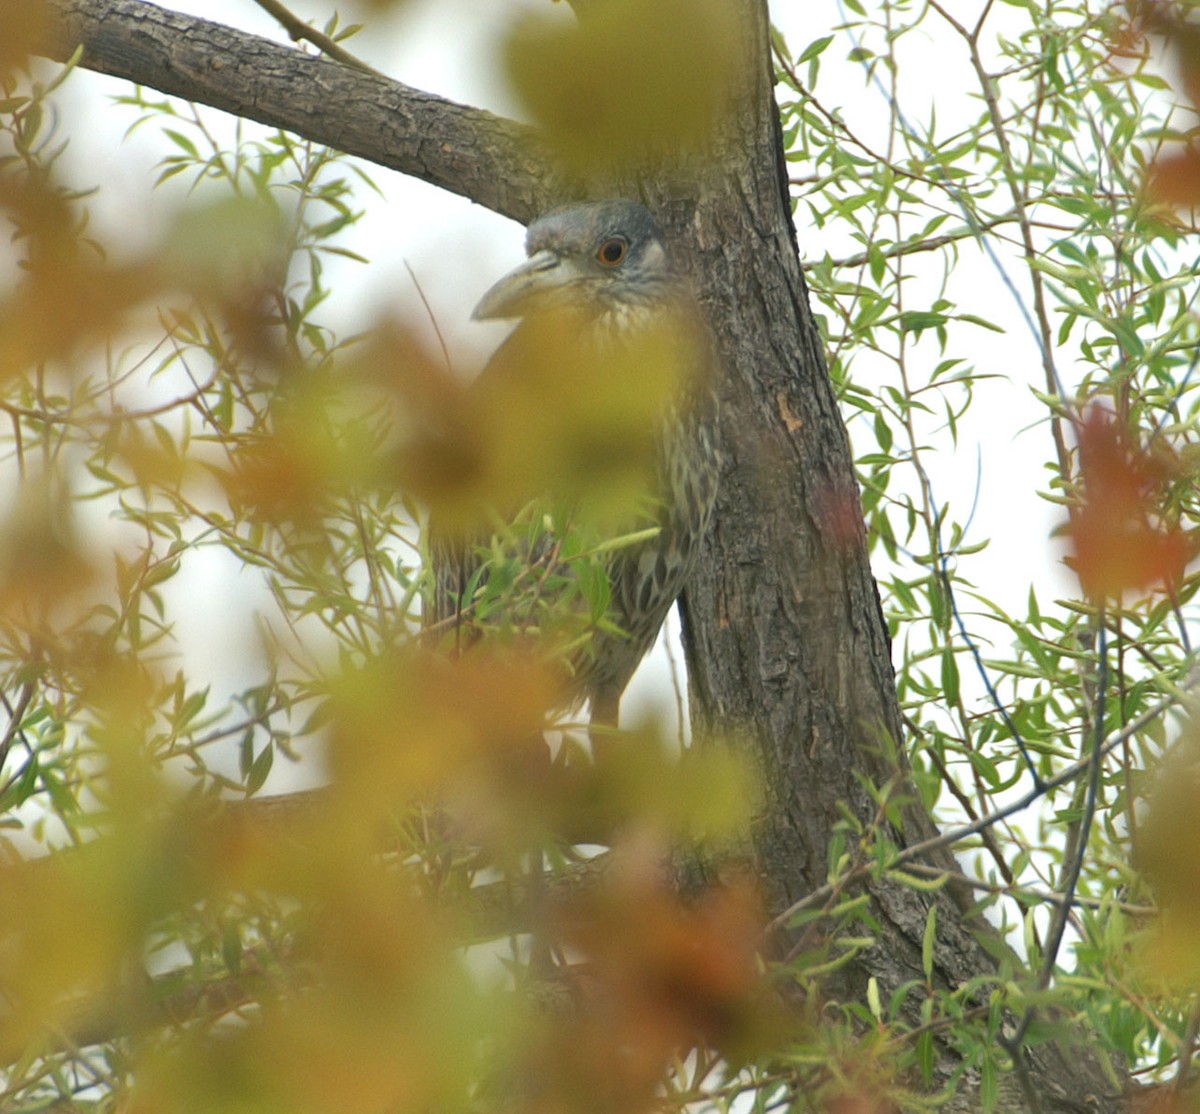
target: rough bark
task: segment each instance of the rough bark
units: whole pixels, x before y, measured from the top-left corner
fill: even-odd
[[[736,731],[755,748],[771,794],[754,839],[757,865],[776,914],[826,880],[829,837],[845,806],[868,825],[879,809],[855,774],[883,786],[895,772],[886,745],[902,738],[886,630],[868,560],[850,451],[810,309],[790,213],[777,111],[773,98],[765,0],[742,0],[744,82],[722,133],[685,190],[678,175],[641,177],[638,190],[693,255],[698,283],[721,345],[729,377],[724,390],[726,460],[715,528],[684,607],[693,706],[702,730]],[[83,42],[83,65],[285,129],[442,186],[515,219],[526,220],[566,190],[534,151],[529,131],[486,113],[203,21],[168,13],[136,0],[50,0],[59,20],[45,53],[62,60]],[[951,987],[992,968],[966,915],[945,892],[934,899],[888,881],[870,885],[880,941],[845,970],[833,994],[859,996],[872,976],[887,990],[922,975],[921,944],[930,900],[939,904],[935,979]],[[1077,1050],[1046,1044],[1029,1055],[1028,1071],[1045,1110],[1116,1110],[1121,1104],[1095,1060]],[[900,846],[926,838],[935,831],[928,813],[914,799],[893,837]],[[974,1081],[965,1078],[949,1110],[979,1109]],[[1014,1078],[1005,1084],[1000,1110],[1027,1109]],[[943,1048],[938,1068],[942,1080],[954,1069],[953,1053]]]

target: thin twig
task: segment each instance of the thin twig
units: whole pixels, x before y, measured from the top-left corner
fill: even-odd
[[[976,75],[995,137],[999,146],[1006,179],[1018,221],[1033,294],[1033,309],[1037,324],[1035,334],[1038,339],[1047,392],[1065,400],[1066,395],[1053,356],[1053,333],[1050,323],[1041,271],[1035,266],[1038,255],[1028,215],[1028,201],[1021,188],[1015,159],[996,96],[993,82],[984,65],[979,49],[979,38],[982,28],[982,21],[969,31],[948,13],[939,0],[929,0],[930,5],[966,42],[971,63]],[[1070,457],[1061,421],[1052,416],[1051,425],[1061,477],[1065,483],[1071,476]]]
[[[1014,801],[972,822],[911,845],[899,852],[884,865],[890,870],[922,858],[935,851],[952,846],[1024,810],[1048,792],[1072,781],[1091,768],[1093,755],[1089,754],[1045,781],[1042,787],[1030,790]],[[768,933],[784,928],[793,916],[825,900],[832,894],[853,882],[869,876],[875,868],[874,861],[871,866],[858,867],[833,883],[828,883],[812,891],[775,917],[767,926]],[[1152,721],[1182,702],[1196,691],[1195,687],[1190,687],[1178,695],[1167,697],[1136,718],[1102,744],[1099,750],[1100,757],[1105,756],[1142,730]]]
[[[332,39],[302,20],[277,0],[254,0],[262,9],[279,21],[293,41],[308,41],[329,58],[359,71],[382,77],[386,76],[345,49]]]
[[[428,319],[439,344],[447,373],[453,375],[453,366],[448,347],[445,340],[432,307],[418,278],[409,262],[405,258],[404,265],[423,305]]]
[[[1067,879],[1062,888],[1062,900],[1055,909],[1037,982],[1038,990],[1046,990],[1051,983],[1086,853],[1090,831],[1095,815],[1104,747],[1103,733],[1107,700],[1108,675],[1106,625],[1104,619],[1104,607],[1101,603],[1098,616],[1098,675],[1093,716],[1094,736],[1090,753],[1086,761],[1089,775],[1083,814],[1078,825],[1073,852],[1067,865]],[[1013,1057],[1015,1063],[1022,1062],[1025,1037],[1038,1012],[1037,1005],[1030,1005],[1025,1011],[1013,1036],[1000,1038],[1003,1045]]]
[[[1116,909],[1130,916],[1145,918],[1156,917],[1160,911],[1156,906],[1112,901],[1107,898],[1075,894],[1069,899],[1062,893],[1016,884],[999,884],[972,877],[961,871],[949,870],[943,867],[913,862],[904,868],[904,872],[937,880],[952,881],[984,893],[1002,897],[1025,898],[1039,903],[1057,906],[1068,903],[1074,907],[1097,910],[1102,909]]]
[[[1182,1096],[1187,1088],[1196,1047],[1198,1032],[1200,1028],[1200,996],[1193,1000],[1191,1011],[1188,1016],[1186,1029],[1178,1051],[1178,1065],[1175,1079],[1172,1088],[1177,1096]]]

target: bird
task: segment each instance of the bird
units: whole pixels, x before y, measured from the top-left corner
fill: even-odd
[[[589,702],[591,728],[617,728],[621,695],[693,571],[712,517],[720,465],[717,421],[720,368],[714,339],[686,274],[670,252],[659,224],[643,204],[626,198],[555,207],[528,225],[525,261],[500,278],[482,297],[472,315],[475,320],[517,320],[516,327],[491,358],[471,390],[501,394],[512,376],[550,375],[556,385],[553,398],[571,400],[572,384],[597,381],[647,401],[648,411],[621,428],[631,441],[645,441],[646,497],[611,528],[632,540],[605,550],[604,567],[609,585],[607,622],[597,625],[586,649],[571,655],[568,703],[577,708]],[[429,523],[433,589],[426,622],[443,630],[462,622],[480,589],[489,533],[483,524],[464,534]],[[576,447],[585,466],[618,471],[637,447],[600,435],[595,445]],[[560,552],[566,539],[554,536],[555,526],[571,517],[546,515],[541,533],[526,544],[523,559],[532,562]],[[578,440],[594,436],[585,413],[570,435]]]

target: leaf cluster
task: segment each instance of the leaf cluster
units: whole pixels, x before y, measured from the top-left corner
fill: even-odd
[[[891,634],[916,788],[947,824],[966,823],[970,838],[957,846],[964,880],[1005,940],[995,982],[964,997],[935,988],[923,1013],[982,1075],[984,1100],[998,1101],[997,1073],[1020,1068],[1018,1050],[1000,1034],[1001,1017],[1017,1018],[1022,1039],[1061,1038],[1082,1021],[1133,1070],[1156,1078],[1188,1076],[1192,978],[1186,963],[1167,975],[1155,964],[1162,873],[1147,881],[1146,811],[1155,816],[1157,771],[1191,734],[1173,707],[1190,710],[1196,550],[1195,228],[1146,184],[1151,166],[1190,132],[1145,25],[1091,3],[981,5],[968,12],[936,2],[862,4],[848,0],[844,25],[798,50],[775,41],[793,196],[831,366],[855,445],[871,544]],[[1067,580],[1049,570],[1055,545],[1017,517],[989,515],[978,485],[1009,469],[994,430],[1008,420],[1007,442],[1045,459],[1038,495],[1055,508],[1066,547]],[[831,74],[843,81],[865,79],[877,118],[829,103]],[[939,86],[931,100],[913,80],[923,41],[937,42]],[[1037,811],[994,822],[1002,804],[1033,786]],[[1054,784],[1057,774],[1090,755],[1094,777]],[[987,550],[996,540],[1025,563],[988,563]],[[976,491],[958,481],[964,459],[975,455]],[[910,1056],[928,1032],[918,1024],[900,1043]],[[887,1013],[901,1033],[912,1026],[912,1014]],[[831,873],[834,884],[859,862],[852,855]]]

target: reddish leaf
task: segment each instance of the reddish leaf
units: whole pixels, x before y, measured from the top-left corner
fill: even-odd
[[[1189,147],[1182,150],[1162,154],[1151,163],[1146,187],[1147,191],[1154,200],[1180,208],[1191,208],[1200,204],[1200,149]]]
[[[1131,0],[1127,4],[1128,16],[1115,33],[1112,42],[1113,54],[1125,57],[1142,57],[1147,36],[1158,38],[1173,65],[1175,88],[1200,111],[1200,27],[1190,21],[1179,5],[1161,0]],[[1153,199],[1172,206],[1189,209],[1200,203],[1200,151],[1190,143],[1184,146],[1169,147],[1151,163],[1147,171],[1146,190]]]
[[[635,1111],[653,1108],[661,1081],[677,1056],[696,1046],[715,1047],[736,1059],[750,1044],[770,1038],[769,999],[758,980],[757,962],[762,922],[757,896],[744,885],[717,889],[689,902],[678,897],[661,878],[661,845],[650,842],[624,851],[601,891],[564,909],[558,919],[559,937],[569,955],[579,959],[572,971],[578,1009],[547,1031],[544,1043],[535,1049],[528,1073],[540,1081],[539,1109],[580,1109],[600,1111]]]
[[[1117,597],[1129,589],[1144,589],[1159,583],[1169,588],[1179,583],[1191,554],[1189,543],[1178,521],[1164,512],[1168,483],[1177,467],[1174,456],[1161,448],[1155,453],[1131,442],[1110,411],[1096,404],[1089,409],[1079,430],[1079,457],[1083,494],[1067,528],[1073,551],[1069,562],[1079,577],[1085,592],[1092,598]]]

